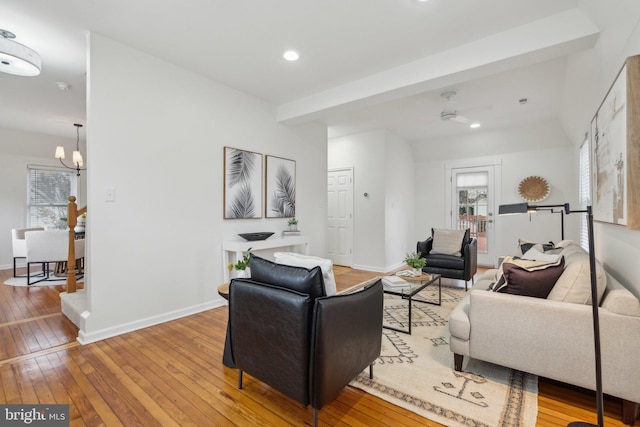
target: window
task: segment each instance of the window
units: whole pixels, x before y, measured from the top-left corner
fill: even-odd
[[[77,194],[77,179],[75,172],[62,170],[61,169],[41,167],[28,165],[28,215],[27,222],[29,227],[40,226],[66,226],[66,221],[68,200],[69,196]]]
[[[591,204],[590,177],[590,145],[587,136],[580,148],[579,171],[579,200],[581,208],[584,209]],[[580,244],[585,250],[589,251],[588,228],[586,215],[581,215],[580,230]]]

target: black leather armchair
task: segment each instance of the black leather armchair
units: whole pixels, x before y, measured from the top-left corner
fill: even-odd
[[[312,295],[318,287],[311,285],[309,293],[303,292],[307,281],[322,281],[322,274],[319,267],[310,270],[298,267],[275,265],[273,273],[269,272],[266,277],[254,267],[266,260],[255,262],[251,258],[252,279],[233,279],[230,285],[229,302],[229,319],[233,357],[236,367],[239,371],[238,387],[242,389],[242,376],[245,372],[304,405],[312,404],[313,410],[313,426],[317,425],[318,411],[340,393],[346,385],[369,365],[371,374],[372,365],[381,352],[383,302],[382,284],[379,280],[354,293],[330,296]],[[278,281],[281,286],[255,280],[259,278]],[[286,278],[286,274],[294,274],[293,284]],[[309,278],[304,278],[305,274],[310,274]]]
[[[466,229],[463,239],[460,256],[431,253],[433,242],[433,236],[434,232],[432,228],[431,236],[424,241],[417,243],[417,253],[423,256],[427,261],[423,271],[429,273],[439,274],[443,277],[464,280],[465,282],[465,290],[467,290],[467,283],[470,279],[474,284],[474,276],[477,271],[477,240],[470,237],[470,230]]]

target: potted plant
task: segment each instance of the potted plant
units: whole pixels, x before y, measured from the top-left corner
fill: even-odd
[[[288,220],[289,231],[297,231],[298,220],[294,217]]]
[[[251,247],[245,251],[243,251],[243,255],[242,259],[240,259],[234,264],[230,262],[227,266],[230,272],[236,269],[237,273],[236,277],[241,278],[250,278],[250,259]]]
[[[411,267],[415,276],[420,276],[422,273],[422,269],[426,264],[426,259],[416,252],[412,252],[407,254],[403,260],[405,263]]]

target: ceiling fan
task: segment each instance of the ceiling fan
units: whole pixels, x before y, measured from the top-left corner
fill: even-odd
[[[440,115],[441,120],[446,121],[453,121],[465,124],[471,121],[469,118],[459,115],[455,109],[450,106],[451,100],[457,93],[455,90],[448,90],[441,93],[442,98],[446,99],[444,107]]]

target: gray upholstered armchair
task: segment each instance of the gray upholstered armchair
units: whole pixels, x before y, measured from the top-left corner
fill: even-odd
[[[251,263],[252,279],[232,279],[229,290],[229,319],[233,357],[236,367],[239,371],[238,387],[242,389],[242,374],[245,372],[304,405],[313,406],[313,426],[317,425],[318,410],[335,398],[361,372],[372,365],[381,352],[383,300],[382,283],[377,281],[354,293],[330,296],[322,296],[322,273],[319,267],[308,269],[277,264],[252,256]]]
[[[430,237],[423,241],[417,243],[417,253],[422,255],[427,261],[423,271],[429,273],[439,274],[443,277],[464,280],[465,282],[465,291],[468,288],[467,283],[470,279],[473,285],[474,276],[477,271],[477,240],[470,237],[470,229],[464,230],[459,249],[456,245],[455,252],[449,253],[437,252],[433,249],[434,245],[434,238],[438,238],[438,232],[445,232],[450,230],[435,230],[432,228]]]

